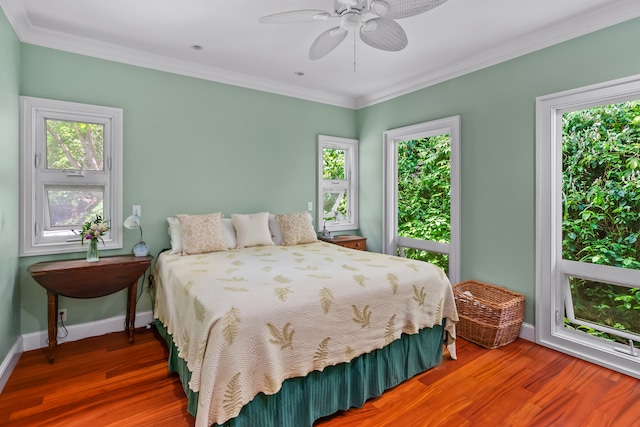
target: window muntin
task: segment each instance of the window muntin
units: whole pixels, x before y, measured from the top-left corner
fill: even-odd
[[[122,219],[122,109],[27,97],[21,97],[21,232],[20,247],[22,256],[84,251],[79,238],[79,233],[83,223],[99,215],[110,223],[111,230],[104,236],[105,249],[122,248],[121,223]]]
[[[358,140],[318,135],[318,216],[317,227],[321,231],[324,225],[328,231],[354,230],[358,228]]]

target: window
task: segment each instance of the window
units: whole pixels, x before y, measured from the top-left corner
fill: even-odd
[[[324,227],[330,231],[354,230],[358,228],[358,140],[319,135],[317,144],[318,148],[318,216],[317,227],[319,232]]]
[[[20,255],[25,256],[73,252],[87,250],[78,237],[83,223],[99,215],[110,224],[111,230],[104,236],[105,249],[122,248],[122,109],[27,97],[21,97],[21,217]]]
[[[439,120],[392,130],[384,132],[383,243],[383,253],[427,261],[439,266],[446,272],[452,283],[458,282],[460,275],[459,237],[460,223],[460,160],[460,116],[456,116]]]
[[[536,253],[536,339],[541,344],[636,377],[640,377],[640,352],[633,343],[640,341],[640,272],[638,232],[640,225],[640,81],[640,76],[619,80],[537,98],[536,182],[537,186],[536,215],[537,242]]]

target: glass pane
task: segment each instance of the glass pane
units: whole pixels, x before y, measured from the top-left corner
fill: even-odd
[[[448,254],[443,254],[430,252],[422,250],[408,248],[404,248],[404,253],[406,258],[430,262],[431,263],[443,269],[448,276],[448,269],[449,263],[448,258]],[[401,255],[400,248],[398,249],[398,255]]]
[[[103,154],[104,150],[104,125],[98,124],[47,119],[45,121],[47,132],[46,159],[46,168],[50,170],[83,170],[100,171],[104,170]]]
[[[450,152],[451,148],[450,135],[444,134],[426,138],[406,141],[398,143],[398,236],[446,243],[450,243]]]
[[[348,194],[347,189],[339,192],[323,192],[323,217],[326,218],[336,219],[340,221],[348,218]]]
[[[569,281],[575,318],[597,324],[639,335],[640,339],[640,288],[633,288],[571,277]],[[627,339],[618,339],[605,333],[591,330],[587,327],[575,325],[573,327],[598,336],[626,343]]]
[[[323,179],[345,180],[345,150],[332,149],[328,148],[323,148]]]
[[[563,114],[563,141],[562,146],[563,168],[563,235],[562,254],[564,259],[632,269],[640,269],[640,179],[640,101],[632,101],[581,110]]]
[[[73,188],[47,187],[46,192],[50,225],[51,229],[59,227],[66,228],[81,228],[84,223],[98,215],[104,217],[103,205],[104,195],[103,189],[99,187],[93,187]]]

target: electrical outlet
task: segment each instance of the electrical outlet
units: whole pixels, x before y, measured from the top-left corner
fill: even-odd
[[[58,323],[67,321],[67,309],[65,308],[63,308],[58,310]]]
[[[307,210],[310,211],[314,210],[313,209],[313,204],[312,202],[308,202]]]
[[[139,218],[141,215],[141,206],[139,205],[133,205],[132,210],[132,212],[133,214],[138,216]]]

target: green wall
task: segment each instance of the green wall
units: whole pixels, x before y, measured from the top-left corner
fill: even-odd
[[[0,62],[0,154],[0,214],[0,363],[5,358],[20,335],[20,289],[18,283],[18,273],[19,179],[18,153],[19,127],[20,48],[20,43],[4,14],[0,11],[0,50],[2,54]]]
[[[538,96],[640,73],[640,53],[636,42],[640,37],[640,19],[628,22],[412,93],[359,111],[358,116],[358,132],[360,141],[361,207],[360,229],[368,238],[367,246],[377,251],[381,249],[382,163],[382,133],[387,130],[455,115],[461,115],[462,131],[461,153],[462,159],[461,280],[477,280],[500,285],[525,294],[527,301],[525,321],[534,324],[535,268],[535,101]]]
[[[361,230],[371,250],[381,250],[382,165],[382,133],[386,130],[454,115],[462,116],[462,277],[499,284],[524,293],[528,299],[525,321],[533,323],[535,284],[535,134],[535,97],[545,94],[640,73],[640,61],[635,43],[640,33],[640,20],[635,20],[355,112],[351,110],[220,84],[19,43],[5,20],[0,20],[0,42],[4,60],[0,64],[0,91],[10,96],[0,98],[1,119],[10,125],[0,127],[0,138],[4,155],[2,171],[15,182],[0,193],[0,229],[3,270],[0,287],[9,290],[13,303],[3,298],[0,309],[0,328],[8,328],[0,342],[0,351],[16,342],[16,318],[20,315],[20,334],[46,330],[46,293],[25,273],[29,264],[62,256],[20,258],[18,265],[20,291],[15,286],[17,242],[17,86],[24,95],[124,108],[124,215],[129,215],[132,204],[141,204],[145,240],[155,255],[168,244],[166,217],[178,213],[205,213],[219,210],[226,214],[264,210],[283,212],[305,210],[308,201],[315,201],[315,147],[317,133],[360,139]],[[69,311],[69,324],[84,323],[124,313],[124,293],[94,300],[60,300]],[[139,237],[135,231],[125,230],[124,249],[105,254],[128,253]],[[138,310],[150,310],[149,297],[143,296]]]
[[[166,217],[179,213],[197,214],[221,211],[226,215],[259,211],[290,212],[307,210],[307,202],[316,200],[316,136],[322,134],[356,138],[356,112],[352,110],[93,58],[25,44],[22,48],[22,95],[118,107],[124,109],[124,217],[130,214],[132,204],[141,204],[144,238],[154,256],[169,245]],[[44,260],[70,257],[62,256],[20,258],[22,296],[22,333],[46,330],[46,293],[25,271],[30,264]],[[125,292],[94,300],[60,299],[60,306],[68,308],[68,324],[82,323],[124,314]],[[138,231],[124,230],[124,253],[130,252],[139,237]],[[151,310],[150,298],[146,294],[140,299],[138,311]],[[117,251],[101,251],[106,256]]]

